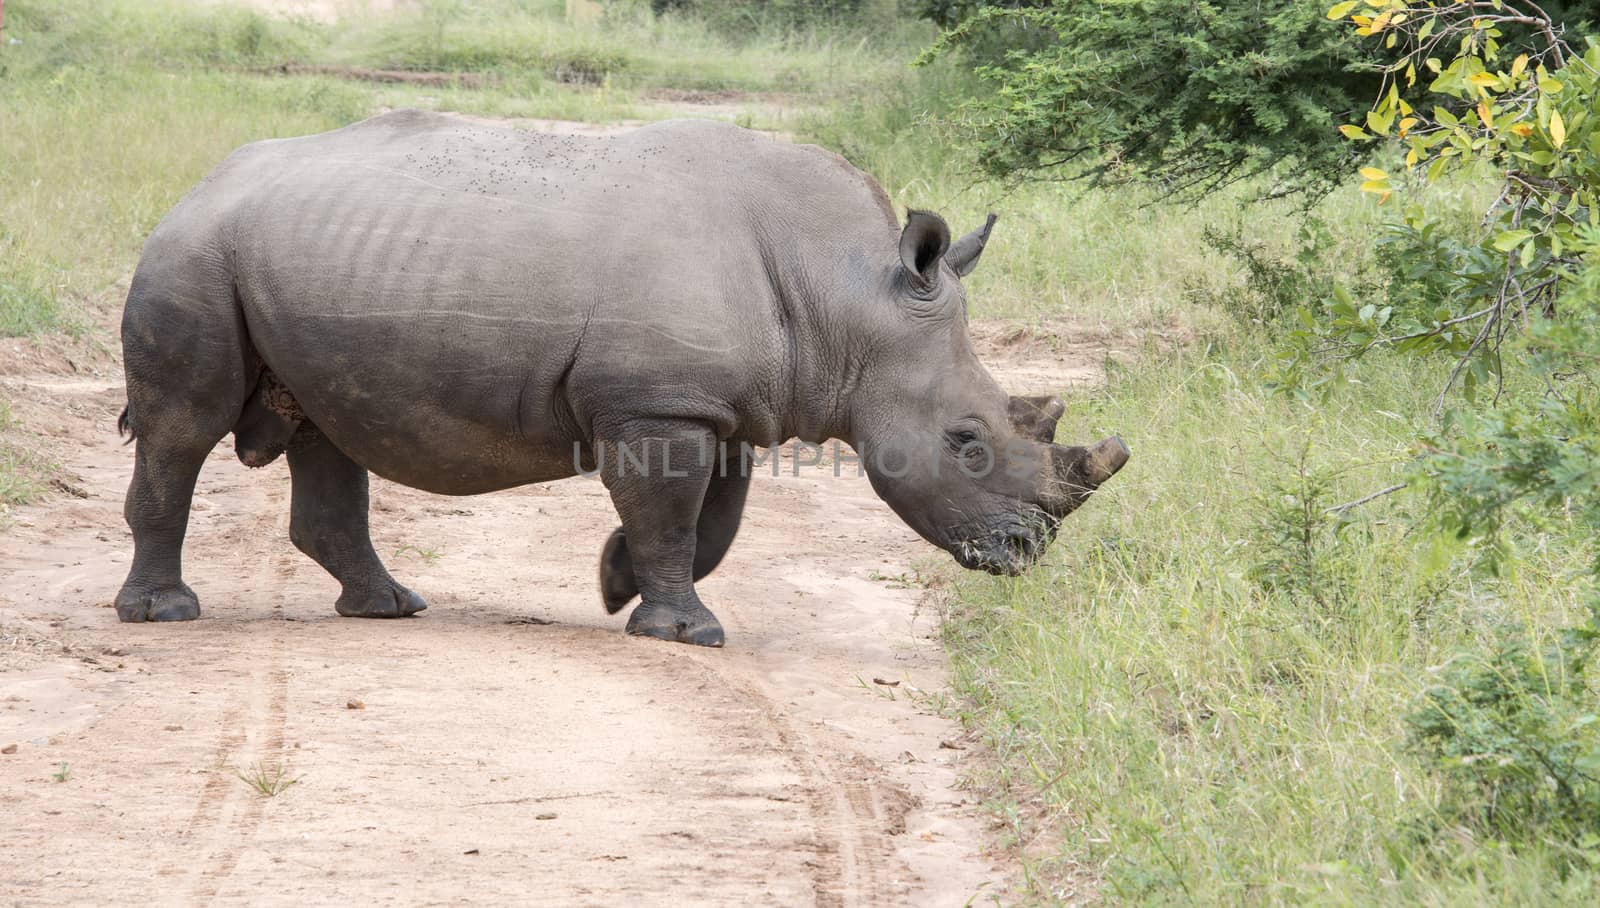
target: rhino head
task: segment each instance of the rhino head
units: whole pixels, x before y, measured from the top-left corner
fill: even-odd
[[[1054,444],[1057,423],[1065,407],[1054,397],[1011,397],[1004,392],[974,354],[967,327],[965,292],[959,280],[976,266],[996,218],[953,244],[945,221],[935,214],[913,210],[899,238],[899,261],[878,275],[871,332],[874,342],[852,399],[851,436],[876,493],[917,533],[952,554],[964,567],[1014,575],[1040,556],[1063,520],[1127,462],[1130,451],[1116,436],[1085,446]]]

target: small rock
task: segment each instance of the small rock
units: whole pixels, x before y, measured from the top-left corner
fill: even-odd
[[[480,853],[480,849],[475,848],[463,852],[464,855],[477,855]]]
[[[170,732],[183,731],[183,725],[171,724],[163,727],[164,731]]]
[[[941,740],[939,744],[941,749],[960,750],[966,749],[965,746],[960,744],[949,741]]]
[[[14,743],[1,748],[0,749],[0,754],[10,755],[18,752],[18,745]]]
[[[552,820],[557,818],[557,813],[543,813],[536,815],[535,820]]]
[[[359,699],[353,698],[347,701],[346,708],[350,710],[362,710],[366,709],[365,702]]]

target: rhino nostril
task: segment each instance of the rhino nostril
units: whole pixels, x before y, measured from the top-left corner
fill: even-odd
[[[1005,538],[1005,544],[1008,551],[1014,560],[1025,561],[1032,561],[1037,549],[1037,540],[1033,534],[1022,531],[1010,531]]]

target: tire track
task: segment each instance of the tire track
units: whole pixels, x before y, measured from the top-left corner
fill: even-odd
[[[771,727],[780,748],[805,784],[817,859],[807,863],[818,908],[867,908],[895,901],[899,895],[885,889],[887,864],[894,847],[884,838],[895,824],[903,828],[903,819],[888,824],[877,802],[876,785],[854,779],[846,763],[868,762],[858,754],[839,764],[824,756],[832,749],[813,745],[753,679],[727,661],[711,661],[695,652],[689,656],[705,675],[721,684],[731,695],[755,705]],[[904,792],[897,793],[902,801],[911,797]]]
[[[209,846],[191,892],[190,903],[209,903],[217,899],[222,888],[233,875],[263,817],[266,799],[244,775],[251,772],[286,771],[283,761],[288,695],[288,673],[285,660],[284,591],[295,570],[293,557],[273,542],[287,541],[288,505],[281,481],[265,487],[264,500],[257,500],[253,525],[243,538],[253,541],[248,552],[237,553],[262,565],[254,574],[252,589],[272,590],[270,619],[264,624],[267,635],[265,659],[258,660],[243,698],[248,699],[248,726],[237,724],[241,710],[233,710],[237,729],[230,766],[219,766],[207,788],[219,780],[223,792],[219,808],[205,826],[205,843]],[[236,499],[236,486],[230,486],[224,500]],[[220,805],[232,807],[224,813]]]

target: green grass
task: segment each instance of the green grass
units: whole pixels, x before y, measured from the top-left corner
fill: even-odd
[[[39,477],[48,471],[37,457],[28,453],[18,445],[15,436],[15,425],[8,403],[0,397],[0,527],[3,527],[6,513],[12,506],[25,504],[35,500],[43,493],[44,487]]]
[[[361,117],[369,110],[364,97],[344,83],[325,79],[258,80],[229,74],[201,73],[172,79],[149,71],[108,72],[84,68],[63,68],[46,81],[0,82],[0,182],[0,241],[7,251],[0,264],[0,334],[21,334],[57,326],[76,317],[85,303],[104,304],[114,298],[146,235],[178,198],[232,149],[252,139],[320,131]]]
[[[1558,873],[1559,848],[1498,849],[1463,830],[1436,829],[1437,782],[1407,750],[1403,718],[1450,652],[1475,643],[1498,620],[1515,619],[1544,636],[1579,615],[1592,547],[1557,530],[1528,534],[1508,575],[1489,579],[1465,571],[1461,552],[1436,552],[1431,535],[1416,531],[1419,503],[1404,496],[1368,504],[1342,531],[1316,530],[1303,551],[1282,546],[1282,506],[1312,487],[1307,503],[1316,513],[1390,484],[1428,404],[1433,372],[1385,361],[1355,371],[1358,383],[1317,409],[1269,399],[1250,372],[1258,349],[1243,341],[1234,352],[1188,352],[1114,373],[1106,389],[1073,397],[1061,425],[1075,441],[1119,432],[1135,451],[1130,465],[1066,523],[1043,565],[1021,578],[958,577],[945,634],[970,723],[983,731],[1000,753],[1000,807],[1039,792],[1047,812],[1015,829],[1022,840],[1048,828],[1057,847],[1029,857],[1037,896],[1060,896],[1068,880],[1112,901],[1137,903],[1542,904],[1590,899],[1600,878],[1591,872]],[[1314,578],[1284,582],[1283,565],[1303,554]]]

